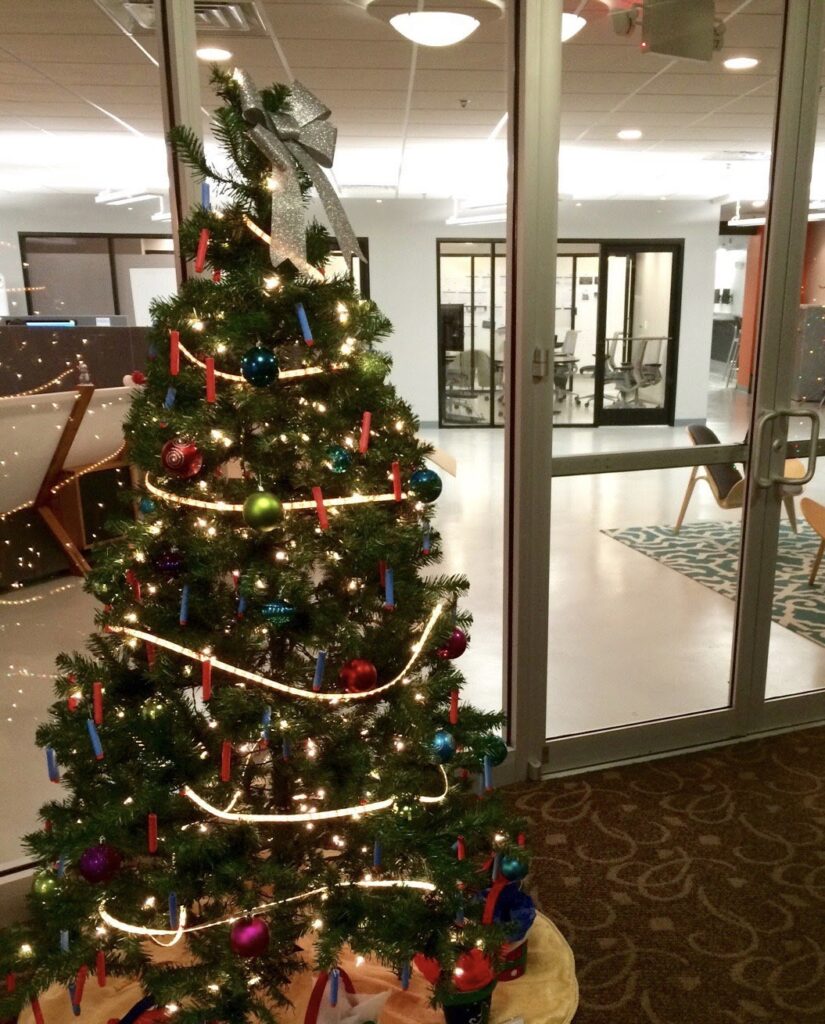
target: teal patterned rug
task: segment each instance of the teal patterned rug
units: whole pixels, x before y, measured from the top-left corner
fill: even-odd
[[[671,526],[635,527],[602,531],[606,535],[733,600],[736,594],[741,529],[739,523],[695,522],[684,525],[677,536]],[[815,643],[825,646],[825,564],[814,588],[808,586],[808,577],[820,538],[806,523],[800,522],[798,536],[787,523],[781,523],[772,616],[774,621]]]

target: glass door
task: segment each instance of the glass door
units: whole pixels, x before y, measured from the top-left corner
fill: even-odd
[[[634,243],[603,245],[599,272],[605,283],[599,303],[598,339],[599,353],[596,387],[596,421],[598,425],[674,424],[682,276],[682,244]]]

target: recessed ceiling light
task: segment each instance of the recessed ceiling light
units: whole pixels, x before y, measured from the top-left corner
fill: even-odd
[[[570,13],[562,13],[561,41],[566,42],[574,36],[584,28],[586,24],[586,19],[580,16]]]
[[[730,70],[747,70],[756,67],[760,62],[757,58],[742,56],[729,58],[723,61],[723,66]]]
[[[617,134],[617,138],[624,140],[637,140],[641,138],[643,134],[641,130],[637,129],[629,129],[621,129]]]
[[[478,19],[462,13],[446,11],[417,11],[398,14],[390,18],[390,23],[402,36],[419,45],[437,47],[453,45],[464,40],[476,30],[480,23]]]
[[[228,60],[233,56],[232,52],[220,47],[201,47],[196,50],[197,57],[204,61],[223,61]]]

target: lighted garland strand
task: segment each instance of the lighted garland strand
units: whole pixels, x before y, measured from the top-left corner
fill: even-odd
[[[162,489],[152,482],[148,472],[145,478],[146,489],[157,498],[170,503],[222,513],[242,513],[245,505],[221,501],[213,502],[177,495]],[[327,507],[337,507],[370,503],[377,503],[404,500],[408,496],[405,491],[398,493],[394,491],[375,495],[361,495],[357,494],[346,497],[334,498],[323,498],[323,504]],[[318,501],[314,500],[286,501],[281,503],[284,512],[314,510],[318,509]]]
[[[221,820],[235,823],[242,822],[264,824],[294,824],[332,820],[347,817],[357,818],[364,815],[391,808],[398,798],[393,796],[380,800],[348,807],[318,811],[311,811],[295,814],[259,814],[222,810],[211,805],[187,786],[182,789],[181,794],[206,813]],[[436,804],[445,801],[449,791],[449,780],[445,769],[438,765],[443,781],[443,791],[435,796],[419,795],[417,799],[421,804]]]
[[[400,673],[388,682],[367,691],[351,692],[318,691],[304,689],[280,682],[222,661],[207,654],[183,646],[154,634],[126,626],[106,625],[107,632],[123,635],[155,645],[201,663],[209,661],[213,669],[268,688],[303,699],[324,701],[334,704],[341,702],[371,699],[391,689],[404,681],[409,671],[414,667],[444,608],[444,604],[440,601],[434,608],[420,638],[412,647],[412,655]]]
[[[4,401],[31,396],[47,390],[49,388],[58,383],[67,376],[75,372],[75,367],[70,367],[52,379],[36,387],[27,390],[12,394],[0,396],[0,401]]]
[[[278,375],[278,381],[286,381],[318,375],[331,371],[338,371],[344,369],[347,364],[333,364],[328,368],[321,366],[314,366],[297,369],[280,371]],[[178,342],[179,352],[192,363],[205,371],[207,365],[187,349],[182,342]],[[216,377],[243,384],[248,384],[247,380],[241,375],[231,373],[215,368],[213,372]]]
[[[98,912],[102,920],[111,927],[127,934],[143,936],[149,938],[158,945],[170,947],[178,943],[184,935],[234,923],[242,916],[260,914],[279,906],[302,901],[330,892],[330,886],[322,886],[294,896],[261,904],[247,911],[242,915],[235,914],[222,919],[201,924],[185,927],[187,917],[185,907],[179,910],[178,928],[174,929],[153,928],[145,926],[135,925],[117,919],[107,911],[105,901],[101,902]],[[355,882],[345,881],[338,883],[339,888],[355,887],[369,889],[405,888],[426,892],[434,892],[436,887],[433,883],[419,880],[395,879],[376,879],[366,878]],[[159,941],[160,937],[172,939],[168,942]]]

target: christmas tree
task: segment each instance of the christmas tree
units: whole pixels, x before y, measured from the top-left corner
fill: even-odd
[[[30,896],[30,923],[4,932],[0,940],[7,981],[0,1019],[17,1011],[54,983],[68,986],[73,1006],[80,1006],[87,972],[138,977],[145,992],[182,1022],[275,1021],[291,975],[308,967],[299,947],[312,934],[315,968],[334,973],[344,947],[379,959],[405,983],[419,953],[440,998],[488,979],[491,963],[511,932],[488,921],[484,891],[525,876],[523,838],[492,790],[491,769],[506,757],[500,717],[458,702],[463,679],[455,664],[466,645],[471,616],[458,605],[468,586],[465,577],[436,574],[441,542],[430,516],[441,487],[411,409],[387,382],[391,359],[375,345],[391,331],[385,316],[354,289],[351,275],[324,275],[333,239],[319,223],[306,224],[306,197],[314,184],[326,206],[345,259],[360,255],[349,225],[318,164],[331,162],[335,134],[324,107],[298,83],[257,92],[248,77],[214,71],[222,104],[213,122],[230,170],[214,169],[193,133],[178,128],[170,141],[221,201],[196,208],[181,229],[181,244],[199,274],[153,308],[152,355],[125,425],[130,455],[142,475],[138,517],[119,524],[120,540],[100,553],[86,586],[103,603],[87,654],[60,655],[56,704],[36,737],[62,795],[42,808],[43,827],[26,839],[41,864]],[[181,942],[187,957],[159,964],[151,948]]]

